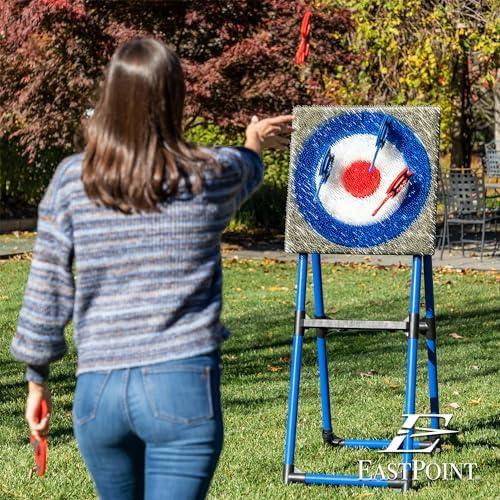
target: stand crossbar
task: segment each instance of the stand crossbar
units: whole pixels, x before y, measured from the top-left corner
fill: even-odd
[[[308,254],[300,254],[298,259],[295,317],[295,330],[292,342],[292,348],[283,476],[285,483],[298,482],[309,484],[318,484],[398,488],[405,491],[411,488],[411,478],[413,466],[413,449],[428,448],[432,443],[428,441],[417,441],[412,438],[412,432],[408,433],[403,443],[403,455],[402,459],[403,475],[394,480],[375,477],[366,478],[348,475],[311,473],[299,471],[294,465],[299,394],[304,335],[309,328],[316,328],[316,335],[322,416],[322,432],[323,442],[332,447],[342,446],[352,448],[386,449],[392,441],[383,439],[345,439],[335,436],[332,427],[326,340],[328,330],[356,330],[369,331],[384,330],[405,332],[407,338],[405,399],[404,414],[409,415],[415,414],[417,359],[419,335],[425,335],[428,364],[428,389],[431,414],[439,414],[439,408],[436,348],[436,334],[434,312],[434,298],[432,278],[432,260],[430,255],[413,257],[409,307],[409,316],[403,321],[335,320],[325,317],[320,254],[312,254],[312,264],[314,303],[314,318],[306,317],[305,307],[306,301]],[[425,291],[425,318],[420,322],[420,298],[422,266],[424,275]],[[431,429],[439,429],[439,417],[431,417],[430,422]]]
[[[338,330],[363,330],[386,331],[400,331],[409,332],[409,320],[405,321],[378,321],[356,320],[333,320],[328,318],[324,319],[313,319],[305,318],[302,322],[302,326],[305,328],[322,328]],[[422,322],[418,325],[421,332],[426,332],[430,326],[426,322]]]

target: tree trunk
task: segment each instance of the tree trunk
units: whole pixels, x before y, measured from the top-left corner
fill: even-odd
[[[4,141],[0,140],[0,208],[6,202],[7,192],[7,181],[8,177],[5,166],[6,162],[4,156]]]
[[[469,56],[468,49],[462,41],[461,46],[461,51],[456,55],[454,67],[451,92],[453,105],[453,115],[451,127],[451,169],[470,169],[471,162],[472,140],[471,117],[470,85],[469,74]]]
[[[496,76],[497,76],[494,89],[494,109],[495,107],[494,116],[494,138],[496,144],[500,144],[500,71],[497,70]]]

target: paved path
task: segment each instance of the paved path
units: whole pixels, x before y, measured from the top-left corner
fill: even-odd
[[[467,257],[467,251],[465,257],[462,256],[461,251],[455,250],[450,254],[445,252],[442,261],[438,253],[434,256],[433,261],[434,267],[461,269],[469,269],[500,272],[500,258],[485,256],[482,263],[479,257]],[[396,265],[411,266],[411,256],[372,256],[350,255],[322,255],[322,262],[361,263],[366,263],[378,266],[385,266]],[[286,253],[281,251],[265,250],[261,251],[243,250],[231,251],[224,251],[224,258],[255,259],[261,259],[265,258],[281,260],[296,260],[296,255]]]
[[[0,234],[0,258],[10,257],[9,256],[32,251],[35,239],[35,234],[31,232],[12,232],[14,233]]]
[[[296,255],[284,253],[281,249],[284,245],[281,237],[264,237],[255,239],[231,235],[224,239],[230,240],[223,244],[223,254],[225,258],[254,259],[261,259],[265,258],[281,260],[296,260]],[[470,269],[490,271],[500,271],[500,256],[485,255],[482,262],[473,252],[467,251],[463,257],[460,250],[454,250],[450,254],[446,250],[441,261],[438,252],[434,258],[434,266],[461,269]],[[35,237],[34,233],[26,232],[13,233],[0,235],[0,258],[32,251]],[[359,263],[359,262],[368,263],[379,266],[398,265],[410,266],[411,256],[368,256],[346,255],[325,255],[322,259],[326,262]],[[487,249],[490,254],[492,249]]]

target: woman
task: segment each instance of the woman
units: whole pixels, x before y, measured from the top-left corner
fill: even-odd
[[[261,120],[254,117],[246,130],[245,147],[205,149],[188,143],[183,137],[184,80],[179,58],[159,40],[145,39],[126,42],[112,57],[95,112],[88,125],[86,152],[67,158],[60,164],[39,207],[38,234],[17,333],[10,350],[15,358],[28,364],[26,377],[30,386],[25,415],[34,436],[46,434],[50,419],[36,420],[42,398],[51,401],[47,383],[49,364],[65,355],[64,326],[73,319],[78,353],[77,383],[73,409],[74,434],[101,499],[191,499],[205,497],[222,447],[223,432],[219,390],[220,370],[219,347],[228,334],[221,323],[222,287],[220,235],[237,208],[258,187],[263,175],[261,148],[287,143],[281,133],[288,129],[291,115]]]

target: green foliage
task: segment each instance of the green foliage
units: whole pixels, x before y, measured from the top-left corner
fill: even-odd
[[[264,152],[263,159],[266,168],[263,184],[259,189],[243,206],[236,217],[234,223],[244,225],[247,219],[252,227],[258,227],[282,231],[284,230],[288,175],[288,153],[279,151]]]
[[[342,6],[351,9],[356,25],[356,32],[352,42],[352,49],[363,57],[357,74],[345,74],[344,68],[340,67],[330,83],[331,91],[341,96],[341,102],[353,104],[439,105],[442,110],[442,148],[449,152],[454,135],[464,135],[457,123],[463,115],[467,113],[466,122],[461,125],[473,130],[464,140],[484,141],[493,124],[493,95],[500,48],[498,13],[500,2],[496,0],[489,2],[478,0],[441,0],[430,2],[423,0],[326,0],[322,2],[334,7]],[[460,74],[461,60],[465,66],[464,74]],[[460,102],[465,91],[465,102]]]
[[[63,151],[54,148],[46,150],[35,158],[34,163],[30,164],[22,153],[22,149],[13,141],[7,141],[4,136],[0,141],[0,217],[4,214],[9,215],[20,213],[28,207],[35,207],[40,200],[53,174],[55,167],[65,155]]]
[[[186,131],[185,135],[186,139],[192,142],[210,147],[215,145],[226,146],[235,145],[242,142],[243,136],[233,129],[227,128],[223,128],[215,124],[199,120],[196,125],[189,127]]]
[[[119,9],[108,2],[86,2],[89,9],[83,18],[80,3],[18,2],[9,0],[0,16],[0,26],[9,26],[0,40],[0,73],[5,84],[0,91],[0,110],[4,133],[11,132],[23,144],[0,142],[0,205],[38,202],[55,166],[73,140],[82,113],[89,105],[90,93],[105,61],[118,43],[138,34],[168,34],[167,39],[177,45],[186,66],[189,91],[194,103],[188,104],[188,118],[198,124],[188,134],[191,140],[205,144],[242,144],[242,138],[232,126],[241,125],[253,112],[262,115],[288,110],[293,103],[439,105],[442,111],[442,153],[452,152],[451,163],[455,166],[468,166],[472,144],[490,139],[494,120],[493,89],[496,81],[500,47],[499,0],[314,0],[311,54],[306,65],[298,68],[292,63],[297,44],[302,4],[275,0],[249,7],[250,3],[229,2],[223,10],[218,2],[191,2],[178,10],[158,4],[144,18],[136,13],[142,8],[134,3]],[[263,187],[237,214],[234,225],[283,228],[289,158],[283,153],[265,153],[267,169]],[[19,146],[37,159],[30,167],[19,153]],[[220,44],[229,25],[231,41]],[[240,15],[242,9],[252,22],[248,24]],[[25,19],[37,20],[25,28]],[[217,122],[219,126],[209,125],[204,120]],[[194,23],[202,30],[187,28]],[[277,50],[279,54],[279,64],[274,60]]]

